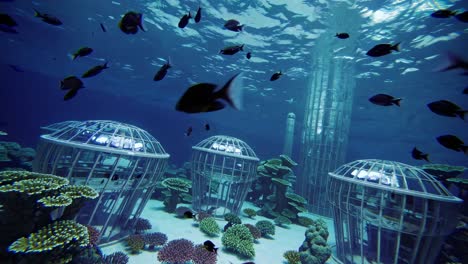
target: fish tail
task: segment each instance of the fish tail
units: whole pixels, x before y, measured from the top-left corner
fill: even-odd
[[[246,25],[241,25],[238,27],[239,31],[243,31],[243,27]]]
[[[434,71],[442,72],[459,68],[462,64],[463,66],[463,61],[459,56],[449,52],[447,56],[448,58],[448,65],[439,68]]]
[[[192,18],[191,13],[189,10],[188,17],[189,19]]]
[[[64,86],[64,82],[62,81],[60,81],[60,86],[63,90]]]
[[[33,8],[34,12],[35,12],[34,16],[37,17],[41,17],[42,16],[39,11]]]
[[[393,99],[392,103],[400,107],[400,103],[402,99],[403,98],[399,98],[394,100]]]
[[[104,69],[110,68],[108,67],[108,63],[107,60],[103,66]]]
[[[456,114],[463,120],[465,120],[465,114],[468,113],[468,110],[460,110],[462,111],[457,111]]]
[[[429,154],[424,154],[420,156],[426,161],[430,163],[429,156]]]
[[[224,99],[225,101],[229,103],[229,105],[239,111],[242,107],[242,100],[243,84],[241,76],[239,76],[243,73],[239,73],[235,75],[223,86],[223,88],[217,92],[217,96],[216,97]]]
[[[398,43],[392,46],[392,49],[396,51],[400,51],[400,46],[401,42],[398,42]]]
[[[462,145],[461,147],[462,151],[466,154],[468,154],[468,146],[466,145]]]
[[[240,50],[243,51],[245,51],[243,49],[244,45],[243,43],[240,47]]]
[[[78,54],[73,54],[72,56],[72,60],[75,60],[77,58]]]

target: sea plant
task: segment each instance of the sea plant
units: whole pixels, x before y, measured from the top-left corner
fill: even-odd
[[[298,251],[293,250],[289,250],[285,252],[284,252],[283,256],[287,261],[288,264],[299,264],[301,263],[300,259],[300,255]]]
[[[251,208],[246,208],[242,211],[250,218],[254,218],[257,214],[255,210]]]
[[[275,226],[271,221],[265,220],[260,220],[262,221],[258,221],[255,225],[260,231],[263,237],[268,237],[275,234]]]
[[[241,224],[242,222],[240,218],[236,215],[232,213],[227,213],[224,215],[224,219],[228,222],[232,223],[233,224]]]
[[[249,230],[255,240],[260,239],[262,235],[260,230],[255,226],[251,224],[244,224],[244,226],[246,226]]]
[[[214,217],[209,217],[204,219],[200,222],[200,229],[201,231],[209,236],[215,236],[219,235],[220,231],[221,231]]]
[[[226,230],[222,237],[222,243],[225,248],[237,254],[242,257],[251,258],[255,257],[255,251],[253,246],[254,244],[254,239],[248,228],[245,226],[240,224],[236,224]]]

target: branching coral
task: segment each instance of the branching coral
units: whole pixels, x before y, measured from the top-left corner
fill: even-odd
[[[109,255],[104,257],[104,264],[127,264],[129,260],[129,258],[124,252],[118,251],[119,252],[115,252]]]
[[[238,216],[232,213],[227,213],[224,215],[224,219],[229,222],[233,224],[241,224],[242,221],[241,220]]]
[[[62,248],[74,246],[80,247],[89,245],[89,237],[87,227],[72,221],[66,220],[55,222],[39,230],[38,232],[30,234],[29,237],[21,237],[9,246],[9,251],[16,253],[34,253],[50,251],[58,247]]]
[[[242,211],[250,218],[252,218],[256,216],[257,214],[255,210],[251,208],[246,208]]]
[[[259,229],[253,225],[249,224],[244,224],[244,226],[246,226],[249,230],[255,240],[260,239],[262,235]]]
[[[153,249],[157,246],[162,246],[166,243],[168,239],[166,234],[159,232],[154,232],[156,233],[152,233],[143,235],[144,243],[150,248],[148,249]]]
[[[253,245],[254,239],[248,228],[246,226],[237,224],[229,228],[225,232],[222,237],[222,242],[223,246],[232,251],[244,257],[251,258],[255,257],[255,251]]]
[[[95,227],[88,225],[86,225],[89,237],[90,245],[97,245],[98,242],[100,237],[99,233],[101,233]]]
[[[137,218],[133,221],[135,221],[135,227],[134,225],[135,233],[138,234],[139,234],[143,232],[152,228],[152,226],[149,220],[144,218]]]
[[[158,252],[158,261],[168,263],[184,263],[189,261],[192,259],[194,251],[194,243],[186,239],[177,239],[169,242]]]
[[[301,263],[300,259],[300,255],[298,251],[290,250],[285,252],[284,251],[283,257],[287,260],[288,264],[299,264]]]
[[[198,245],[194,247],[194,249],[192,258],[192,262],[195,264],[216,264],[217,262],[217,254],[214,252],[209,251],[202,245]]]
[[[275,227],[273,223],[267,220],[260,220],[262,221],[258,221],[255,225],[260,231],[263,237],[267,237],[275,234]]]
[[[220,228],[217,223],[215,219],[213,217],[209,217],[204,219],[200,222],[200,230],[209,236],[217,236],[220,232]]]
[[[144,239],[142,235],[137,234],[135,235],[130,235],[126,240],[128,246],[132,253],[138,253],[144,248],[145,244]]]

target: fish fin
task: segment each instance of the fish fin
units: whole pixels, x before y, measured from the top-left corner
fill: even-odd
[[[243,27],[246,25],[242,25],[238,26],[239,31],[243,31]]]
[[[243,49],[244,45],[243,43],[240,47],[240,50],[243,51],[245,51]]]
[[[110,68],[108,67],[108,63],[107,60],[103,66],[104,69]]]
[[[426,161],[430,163],[429,156],[429,154],[424,154],[420,156]]]
[[[78,56],[78,54],[73,54],[72,56],[72,60],[75,60]]]
[[[465,114],[468,113],[468,110],[459,110],[461,111],[457,111],[456,114],[463,120],[465,120]]]
[[[391,49],[395,50],[396,51],[400,51],[400,46],[401,42],[396,43],[398,44],[393,45]]]
[[[226,101],[229,105],[237,110],[241,110],[242,108],[242,100],[243,84],[242,73],[238,73],[228,80],[228,82],[224,85],[222,89],[215,93],[217,98],[221,98]]]
[[[462,145],[461,147],[462,151],[466,154],[468,154],[468,146],[466,145]]]
[[[443,72],[459,68],[463,64],[463,60],[458,56],[454,54],[449,52],[447,55],[448,61],[448,65],[439,68],[434,71]]]
[[[400,107],[400,102],[402,99],[403,98],[400,98],[392,100],[392,103]]]
[[[42,17],[42,16],[39,11],[33,8],[33,9],[35,12],[34,16],[37,17]]]
[[[76,96],[78,89],[72,89],[70,90],[66,93],[64,97],[64,101],[67,101],[71,99],[75,96]]]
[[[62,81],[60,81],[60,88],[63,89],[64,87],[64,82]]]

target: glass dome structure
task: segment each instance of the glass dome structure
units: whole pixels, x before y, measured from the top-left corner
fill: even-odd
[[[192,193],[193,205],[195,210],[209,211],[216,216],[222,216],[227,213],[231,213],[238,214],[252,183],[256,178],[256,171],[259,160],[251,147],[241,140],[229,136],[217,135],[204,140],[192,147],[191,172],[193,183]]]
[[[462,200],[452,195],[442,184],[429,174],[418,168],[397,162],[371,159],[367,160],[359,160],[343,165],[330,174],[327,186],[328,199],[331,204],[334,222],[338,258],[344,263],[433,263],[445,238],[455,227],[457,220],[455,215]]]
[[[76,121],[64,122],[48,126],[50,133],[41,136],[33,166],[34,171],[66,177],[73,185],[89,185],[99,192],[99,197],[84,206],[76,217],[78,222],[96,227],[100,232],[100,242],[107,242],[125,237],[132,228],[133,220],[138,218],[156,186],[156,182],[162,175],[165,170],[169,156],[158,141],[147,132],[137,127],[119,122],[104,120],[95,120],[80,122]]]

